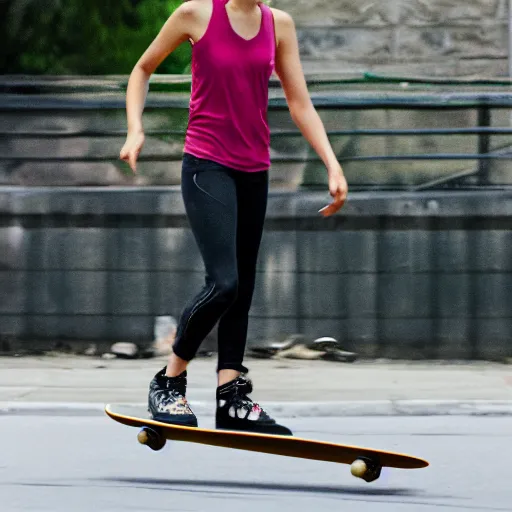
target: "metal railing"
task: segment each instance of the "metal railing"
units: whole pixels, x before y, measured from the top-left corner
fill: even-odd
[[[313,102],[318,111],[377,110],[428,111],[444,112],[460,110],[477,112],[477,125],[465,127],[394,129],[390,128],[338,129],[328,131],[329,137],[374,137],[477,136],[475,152],[460,152],[389,154],[340,155],[340,163],[355,162],[425,161],[476,161],[477,167],[455,172],[418,185],[414,189],[434,188],[456,183],[463,186],[462,180],[470,176],[476,179],[477,185],[481,187],[490,186],[489,174],[492,161],[512,159],[512,140],[503,144],[497,149],[493,149],[491,142],[493,136],[512,136],[512,126],[492,127],[492,112],[498,109],[512,110],[512,92],[416,92],[390,91],[377,92],[338,91],[331,93],[312,93]],[[124,96],[98,93],[84,98],[75,98],[66,94],[54,96],[6,95],[0,97],[0,142],[9,138],[68,139],[79,137],[124,137],[127,131],[119,129],[91,130],[92,129],[53,131],[37,129],[27,131],[15,131],[2,129],[1,118],[3,112],[24,112],[28,110],[43,116],[50,116],[66,111],[82,111],[96,109],[106,112],[125,110]],[[19,163],[111,162],[118,161],[118,154],[115,150],[112,155],[49,156],[0,154],[0,162]],[[146,112],[174,109],[188,110],[188,95],[155,94],[147,99]],[[181,160],[181,153],[166,153],[152,154],[147,151],[140,156],[140,162],[177,161]],[[273,163],[278,164],[315,162],[319,159],[312,154],[302,156],[280,155],[273,157]],[[146,136],[184,138],[184,130],[169,129],[146,130]],[[288,107],[283,97],[270,98],[269,112],[286,111]],[[274,129],[271,134],[272,139],[297,137],[301,135],[298,130]]]

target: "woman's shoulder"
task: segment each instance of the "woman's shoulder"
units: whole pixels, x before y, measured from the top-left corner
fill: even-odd
[[[201,17],[206,11],[211,11],[212,7],[212,0],[183,0],[183,3],[175,10],[183,16],[190,17]]]
[[[271,10],[274,17],[275,23],[280,25],[284,27],[293,27],[294,25],[294,21],[291,15],[283,10],[270,7]]]
[[[198,40],[205,31],[211,17],[213,8],[213,0],[186,0],[176,9],[175,13],[179,18],[183,26],[186,27],[193,40]]]

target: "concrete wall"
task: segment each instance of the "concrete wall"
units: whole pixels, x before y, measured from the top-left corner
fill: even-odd
[[[271,193],[250,327],[250,342],[298,332],[317,337],[326,335],[338,338],[347,347],[369,357],[443,357],[499,359],[512,356],[512,192],[361,193],[353,193],[343,215],[325,221],[315,213],[326,201],[325,193]],[[179,188],[50,189],[13,187],[0,189],[0,336],[4,350],[57,346],[84,347],[90,342],[134,341],[143,346],[152,341],[155,316],[177,315],[203,282],[202,263],[186,221]]]
[[[449,76],[479,74],[494,76],[507,74],[507,52],[508,0],[389,0],[378,2],[371,0],[273,0],[271,4],[292,14],[299,29],[301,51],[305,66],[309,71],[350,71],[371,70],[383,73],[430,76]]]

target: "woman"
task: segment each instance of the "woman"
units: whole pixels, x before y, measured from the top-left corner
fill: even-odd
[[[270,134],[267,119],[268,83],[274,69],[280,78],[292,118],[327,167],[329,190],[334,201],[319,212],[328,217],[341,208],[347,196],[347,182],[331,147],[322,122],[310,100],[300,61],[297,37],[293,21],[289,15],[255,0],[191,0],[180,6],[170,17],[135,67],[130,77],[127,93],[128,135],[120,156],[136,173],[136,162],[144,142],[142,119],[149,78],[163,60],[182,43],[189,41],[192,45],[192,91],[182,170],[182,194],[189,222],[205,264],[206,280],[204,287],[183,312],[168,365],[156,374],[150,385],[148,403],[149,411],[156,420],[197,427],[197,420],[186,400],[187,365],[194,357],[201,343],[218,321],[218,378],[216,420],[216,428],[291,435],[290,429],[277,424],[249,395],[253,385],[244,375],[249,371],[243,365],[248,319],[255,281],[256,265],[267,203]]]

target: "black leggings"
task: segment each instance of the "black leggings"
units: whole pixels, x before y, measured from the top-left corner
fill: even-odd
[[[218,321],[218,370],[231,369],[242,372],[248,371],[242,364],[246,345],[249,312],[254,290],[257,259],[262,234],[268,195],[268,171],[248,173],[234,170],[211,161],[185,154],[183,159],[182,176],[182,194],[189,222],[203,259],[206,272],[205,285],[196,297],[186,306],[179,323],[173,350],[177,356],[187,361],[192,360],[203,341]]]

